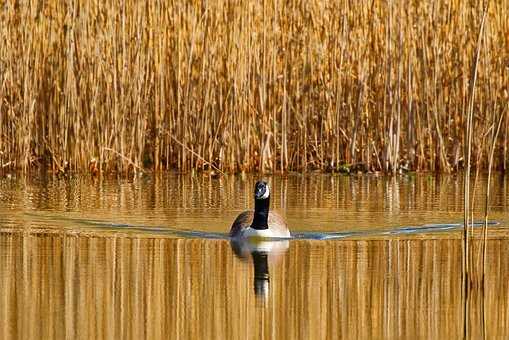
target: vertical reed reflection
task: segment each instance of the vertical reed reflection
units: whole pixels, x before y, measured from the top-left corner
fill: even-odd
[[[144,225],[164,225],[180,228],[220,232],[227,232],[231,223],[240,211],[252,208],[252,189],[256,178],[251,176],[226,176],[220,179],[198,176],[186,176],[163,175],[143,178],[133,181],[109,179],[93,182],[89,178],[81,177],[60,180],[52,177],[35,179],[31,178],[9,181],[0,179],[0,219],[13,221],[14,224],[25,225],[26,219],[22,212],[68,212],[86,219],[97,219]],[[460,222],[462,218],[463,200],[462,178],[454,175],[444,176],[410,175],[390,178],[371,176],[341,176],[319,175],[307,176],[291,175],[268,177],[272,187],[272,208],[283,214],[294,231],[314,230],[331,231],[387,227],[428,223]],[[509,207],[507,177],[495,175],[492,194],[492,219],[499,220],[505,217]],[[485,177],[482,177],[475,202],[483,202]],[[482,211],[483,205],[479,203],[475,206],[477,214]]]
[[[32,233],[21,231],[0,233],[0,333],[1,339],[18,338],[109,338],[135,339],[182,338],[396,338],[458,338],[462,335],[461,300],[461,244],[459,239],[437,239],[322,241],[292,241],[287,255],[274,262],[269,261],[270,291],[264,304],[258,303],[253,290],[254,269],[252,260],[241,261],[232,253],[228,241],[158,238],[105,234]],[[486,299],[488,339],[508,335],[509,283],[505,279],[508,275],[509,240],[489,240],[489,260]],[[476,320],[480,315],[473,309],[471,317]]]

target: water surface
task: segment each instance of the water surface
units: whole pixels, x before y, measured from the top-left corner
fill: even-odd
[[[272,187],[272,206],[284,215],[297,239],[268,245],[232,245],[225,235],[238,212],[252,207],[251,199],[255,177],[211,177],[168,174],[125,180],[110,179],[98,180],[75,176],[61,179],[45,176],[0,179],[0,334],[1,338],[202,338],[461,338],[465,328],[461,281],[461,233],[458,227],[463,217],[462,180],[456,176],[407,175],[389,178],[370,175],[355,177],[323,175],[294,175],[267,177]],[[472,299],[467,309],[469,336],[478,337],[484,332],[488,338],[509,336],[508,262],[509,248],[507,208],[508,180],[498,175],[491,190],[492,204],[490,219],[498,224],[490,226],[486,287],[483,294],[475,279]],[[476,216],[481,220],[486,179],[479,180],[475,196]]]

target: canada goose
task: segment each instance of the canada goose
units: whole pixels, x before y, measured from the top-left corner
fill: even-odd
[[[270,190],[268,184],[263,181],[258,181],[255,186],[254,196],[255,200],[255,207],[254,211],[245,211],[238,215],[231,227],[230,233],[230,237],[235,238],[248,238],[252,237],[269,238],[290,238],[291,236],[284,219],[278,214],[274,212],[269,212],[270,200]]]

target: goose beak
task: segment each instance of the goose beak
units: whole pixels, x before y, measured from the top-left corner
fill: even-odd
[[[259,200],[262,199],[266,199],[269,197],[270,193],[269,187],[266,182],[260,181],[256,183],[255,188],[255,199]]]
[[[263,197],[265,193],[265,188],[261,187],[257,187],[255,191],[255,197],[256,199],[260,199],[263,198]]]

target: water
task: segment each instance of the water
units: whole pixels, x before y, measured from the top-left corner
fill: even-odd
[[[272,187],[272,207],[284,215],[296,239],[276,242],[233,244],[226,236],[232,221],[240,211],[250,208],[255,176],[218,178],[169,174],[126,180],[106,179],[101,181],[83,177],[60,179],[48,176],[0,179],[0,338],[120,338],[124,339],[191,338],[318,338],[424,338],[429,339],[462,338],[465,327],[461,280],[462,248],[460,227],[463,217],[462,180],[456,176],[410,175],[390,178],[371,176],[349,177],[311,174],[268,177]],[[509,260],[508,200],[509,182],[507,178],[496,175],[491,193],[492,205],[486,286],[483,294],[478,277],[473,279],[471,299],[467,306],[468,332],[471,337],[503,338],[509,336]],[[475,195],[476,219],[482,220],[486,178],[481,177]],[[476,255],[480,249],[474,241]]]

